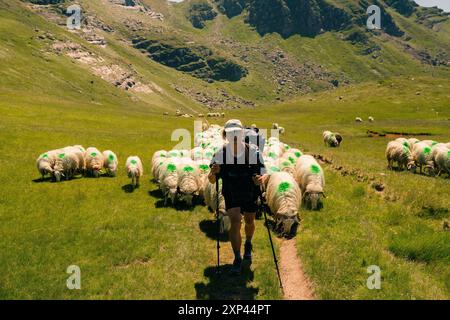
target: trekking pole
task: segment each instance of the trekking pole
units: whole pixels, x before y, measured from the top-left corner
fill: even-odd
[[[270,243],[274,260],[280,287],[283,292],[283,287],[279,269],[278,264],[278,262],[274,248],[270,230],[268,223],[267,217],[266,210],[264,206],[264,200],[263,196],[262,187],[261,185],[259,189],[259,193],[261,204],[262,209],[264,216],[265,224],[267,229]]]
[[[217,174],[216,177],[216,214],[217,234],[217,265],[216,274],[219,275],[220,275],[220,228],[219,209],[219,178]]]

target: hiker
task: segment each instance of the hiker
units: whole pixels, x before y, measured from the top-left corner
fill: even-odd
[[[240,274],[242,261],[241,254],[241,226],[242,216],[244,216],[245,224],[245,241],[243,258],[251,263],[252,255],[252,239],[255,229],[256,201],[258,194],[255,187],[257,185],[263,184],[266,178],[264,163],[256,145],[244,143],[244,129],[241,122],[235,119],[227,121],[224,127],[223,135],[228,142],[214,156],[211,163],[211,171],[208,178],[211,183],[215,183],[217,177],[222,179],[222,191],[225,201],[226,210],[231,222],[231,227],[229,233],[230,240],[235,257],[231,272],[236,275]]]

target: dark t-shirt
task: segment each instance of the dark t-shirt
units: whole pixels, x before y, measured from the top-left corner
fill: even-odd
[[[252,178],[256,174],[261,175],[266,173],[262,156],[259,152],[257,146],[245,144],[238,150],[237,156],[233,156],[232,144],[227,144],[214,155],[211,164],[215,163],[220,165],[220,171],[219,176],[222,180],[222,192],[227,202],[233,201],[233,203],[239,203],[248,201],[252,199],[256,198],[255,185]]]

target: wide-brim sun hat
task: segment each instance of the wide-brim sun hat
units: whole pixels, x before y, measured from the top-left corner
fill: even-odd
[[[236,132],[241,131],[244,129],[242,124],[240,120],[236,119],[233,119],[229,120],[225,123],[224,130],[227,133],[232,132]]]

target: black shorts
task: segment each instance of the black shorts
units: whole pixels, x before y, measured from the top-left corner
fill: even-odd
[[[256,198],[254,194],[250,194],[249,193],[247,197],[234,197],[230,194],[228,194],[224,193],[225,205],[227,210],[234,208],[239,207],[241,211],[241,214],[246,213],[255,213],[257,209],[256,200]]]

